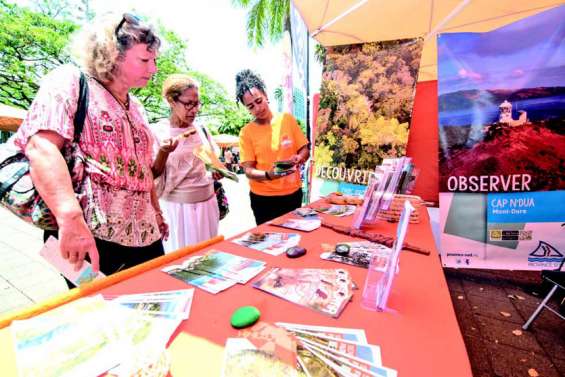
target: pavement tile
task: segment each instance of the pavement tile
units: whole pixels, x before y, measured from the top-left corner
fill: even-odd
[[[552,363],[545,355],[536,353],[531,351],[527,351],[500,344],[491,343],[486,346],[491,354],[493,372],[498,376],[505,377],[529,376],[528,369],[535,369],[540,377],[561,377],[559,373]]]
[[[505,321],[477,315],[476,317],[479,323],[481,334],[485,337],[485,341],[489,344],[503,344],[524,350],[539,352],[543,352],[543,350],[532,333],[521,329],[521,326],[515,323]],[[515,330],[521,330],[522,334],[518,336],[511,332]]]
[[[484,297],[476,295],[468,295],[467,297],[473,313],[478,314],[496,319],[519,324],[523,324],[524,320],[520,314],[509,299],[505,301],[499,300],[492,300],[487,297]],[[510,314],[507,318],[500,313],[503,312]]]
[[[465,293],[469,295],[475,295],[481,297],[487,297],[492,300],[493,299],[504,301],[508,300],[507,294],[504,288],[498,286],[487,282],[481,282],[469,280],[464,280],[462,281]]]
[[[474,377],[482,375],[489,376],[492,369],[491,364],[490,355],[488,349],[484,343],[482,337],[478,336],[464,336],[464,341],[471,364],[472,369]]]
[[[533,330],[534,335],[545,351],[552,360],[560,359],[565,362],[565,320],[562,326],[554,329],[554,331]]]
[[[560,372],[562,376],[565,376],[565,360],[563,359],[552,359],[553,362],[556,369]]]
[[[446,274],[446,281],[450,292],[459,292],[463,293],[464,291],[461,279],[460,279],[456,277],[448,276]]]
[[[458,323],[462,334],[467,336],[480,336],[480,329],[478,323],[473,315],[471,310],[470,305],[465,295],[459,292],[450,292],[451,297]],[[461,296],[464,299],[460,299]]]

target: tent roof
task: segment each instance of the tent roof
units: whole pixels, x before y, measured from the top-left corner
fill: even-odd
[[[15,132],[18,128],[24,118],[26,114],[25,110],[1,104],[0,105],[0,131],[6,131]]]
[[[213,139],[220,147],[224,147],[237,146],[239,143],[239,137],[237,136],[225,134],[222,134],[218,135],[213,135]]]
[[[353,0],[293,0],[295,6],[304,20],[310,33],[324,46],[391,40],[418,37],[427,37],[421,60],[419,81],[437,80],[437,55],[435,34],[445,32],[461,32],[465,31],[480,32],[489,31],[564,3],[559,0]],[[335,19],[359,3],[363,4],[343,17],[336,20]],[[519,41],[512,41],[509,43],[519,43]]]

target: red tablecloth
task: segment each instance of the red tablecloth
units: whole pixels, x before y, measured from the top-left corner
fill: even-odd
[[[431,250],[431,255],[427,256],[403,251],[400,258],[400,271],[395,279],[388,305],[395,313],[366,311],[360,307],[361,292],[367,270],[323,260],[319,258],[321,243],[333,243],[354,239],[323,228],[308,233],[298,232],[302,235],[301,245],[308,249],[307,255],[298,259],[290,259],[283,255],[275,257],[225,241],[208,246],[197,253],[215,249],[266,261],[269,267],[300,267],[347,268],[360,289],[338,319],[332,318],[273,296],[253,288],[252,283],[256,278],[246,285],[237,285],[215,296],[196,288],[190,318],[180,325],[168,347],[172,362],[171,376],[220,376],[225,338],[237,336],[237,331],[230,327],[229,319],[235,309],[243,305],[254,305],[261,311],[261,320],[272,322],[281,321],[315,325],[360,328],[365,329],[368,341],[381,347],[383,365],[398,370],[399,376],[472,377],[471,370],[464,343],[458,326],[445,280],[433,239],[426,212],[422,208],[422,224],[410,224],[406,241]],[[157,268],[134,276],[101,291],[105,293],[122,294],[187,288],[186,284],[165,274]],[[16,376],[15,356],[8,327],[0,331],[2,376]],[[396,224],[382,222],[369,228],[380,233],[394,234]],[[324,217],[334,223],[349,224],[353,217],[339,218]],[[257,231],[288,231],[283,228],[261,225]]]
[[[229,320],[233,311],[243,305],[254,305],[261,311],[261,320],[272,322],[281,321],[316,325],[361,328],[365,329],[369,342],[381,346],[383,365],[399,370],[399,376],[463,377],[472,375],[465,347],[454,312],[445,279],[434,243],[427,215],[422,208],[422,224],[410,224],[406,241],[431,250],[431,255],[427,256],[403,251],[400,258],[400,272],[395,279],[388,305],[397,313],[376,312],[368,311],[360,307],[361,292],[367,270],[326,261],[320,259],[320,243],[332,243],[354,239],[323,228],[307,233],[301,231],[301,245],[308,249],[307,255],[298,259],[290,259],[283,255],[275,257],[233,243],[227,240],[205,248],[200,253],[210,249],[215,249],[266,261],[269,267],[300,267],[347,268],[360,289],[338,319],[332,318],[273,296],[253,288],[252,283],[256,278],[246,285],[237,285],[225,291],[215,295],[196,289],[189,320],[183,322],[175,334],[172,346],[172,375],[218,375],[222,362],[222,349],[227,337],[237,337],[237,330],[230,327]],[[104,293],[122,294],[187,288],[186,284],[158,270],[152,270],[105,289]],[[381,233],[394,234],[396,224],[382,222],[369,228]],[[257,231],[291,231],[278,227],[263,225],[258,227]],[[346,224],[351,222],[352,217],[345,218],[325,217],[332,222]]]

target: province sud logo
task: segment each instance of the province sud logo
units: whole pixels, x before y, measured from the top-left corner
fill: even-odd
[[[537,248],[529,254],[528,258],[528,262],[533,263],[555,263],[559,264],[563,258],[563,254],[553,246],[548,243],[544,241],[539,241]]]

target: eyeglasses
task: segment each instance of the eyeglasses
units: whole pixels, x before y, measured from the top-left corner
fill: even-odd
[[[130,13],[124,13],[122,19],[115,29],[115,34],[117,38],[120,30],[126,22],[127,22],[133,25],[138,25],[141,21],[139,17]]]
[[[175,101],[183,105],[187,111],[189,111],[195,108],[200,106],[200,101],[188,101],[186,102],[179,99],[178,99]]]

